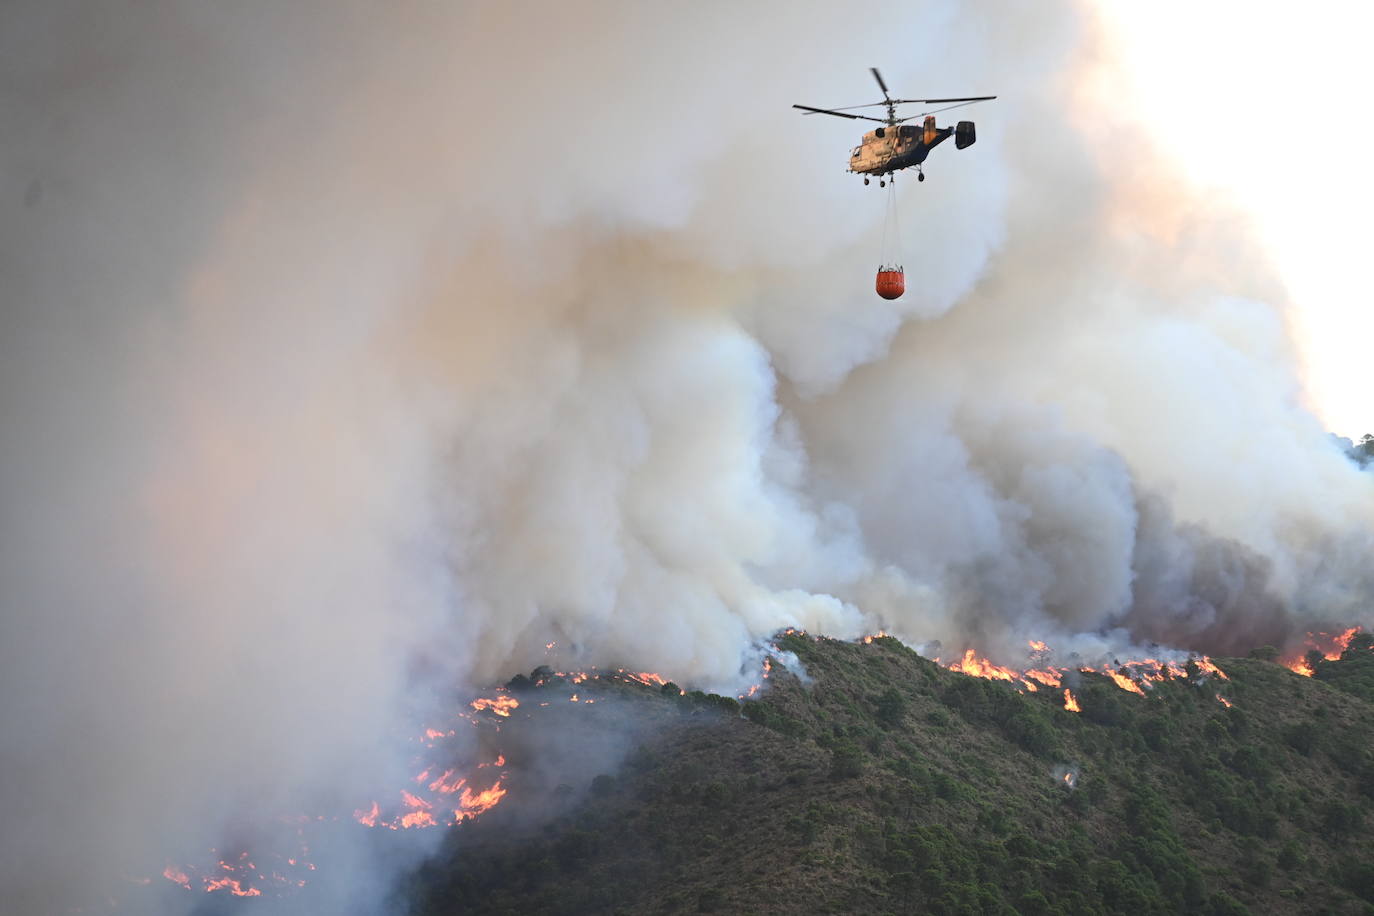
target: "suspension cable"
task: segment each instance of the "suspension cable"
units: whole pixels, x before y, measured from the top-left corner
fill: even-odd
[[[881,267],[889,267],[900,268],[902,260],[902,246],[895,183],[890,180],[885,202],[885,210],[880,253]]]

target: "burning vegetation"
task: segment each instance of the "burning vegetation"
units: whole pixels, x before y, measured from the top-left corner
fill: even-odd
[[[415,773],[410,782],[363,804],[346,816],[284,818],[294,838],[287,854],[213,853],[210,866],[167,865],[161,878],[181,889],[241,898],[301,893],[316,870],[307,831],[323,824],[384,831],[479,827],[484,815],[510,804],[524,818],[533,810],[570,811],[566,786],[551,787],[529,775],[541,753],[538,735],[558,716],[574,715],[580,728],[597,709],[624,728],[624,715],[614,704],[632,702],[636,719],[673,723],[751,722],[789,741],[805,740],[826,756],[826,785],[865,777],[881,756],[896,748],[914,796],[969,802],[970,774],[932,766],[932,740],[951,730],[992,730],[1023,755],[1062,759],[1070,753],[1085,760],[1083,767],[1056,765],[1054,785],[1102,804],[1102,757],[1078,738],[1079,729],[1101,730],[1145,751],[1166,749],[1181,734],[1169,723],[1193,698],[1204,697],[1216,713],[1191,712],[1204,726],[1203,756],[1214,755],[1239,774],[1272,773],[1273,762],[1248,762],[1243,747],[1219,756],[1217,749],[1250,727],[1231,698],[1251,688],[1236,688],[1228,674],[1209,658],[1143,659],[1095,665],[1054,664],[1055,651],[1044,642],[1030,641],[1022,669],[998,665],[968,649],[950,660],[924,659],[882,632],[848,645],[791,630],[781,633],[760,668],[758,681],[734,698],[683,690],[660,674],[625,670],[558,671],[545,665],[463,705],[450,722],[429,725],[416,733]],[[823,726],[827,692],[876,663],[882,663],[882,690],[847,701],[844,709],[870,708],[875,730]],[[1358,654],[1374,664],[1374,641],[1353,628],[1337,634],[1310,634],[1309,643],[1325,665]],[[1209,814],[1248,836],[1269,831],[1268,821],[1252,825],[1240,812],[1257,797],[1248,789]],[[1308,755],[1323,741],[1319,733],[1294,725],[1282,734],[1286,745]],[[1374,764],[1365,748],[1349,761],[1374,798]],[[604,773],[586,784],[601,796],[613,792],[616,779]],[[1263,670],[1254,659],[1238,661],[1253,682]],[[659,757],[641,745],[636,766]],[[1322,677],[1338,668],[1298,671]],[[822,677],[814,689],[803,668]]]
[[[471,822],[497,807],[508,795],[515,758],[508,759],[504,746],[513,743],[517,755],[529,742],[504,740],[503,729],[517,722],[537,733],[561,707],[556,698],[584,708],[637,690],[656,696],[684,697],[686,693],[659,674],[622,669],[563,672],[543,666],[461,706],[451,721],[425,726],[411,739],[416,749],[413,759],[414,775],[409,782],[353,810],[350,817],[338,814],[283,817],[275,834],[262,830],[255,854],[245,849],[228,856],[211,849],[211,865],[170,864],[161,872],[162,879],[185,890],[239,897],[284,896],[301,891],[317,867],[311,859],[311,831],[355,827],[395,831],[452,828]],[[131,883],[145,887],[152,879],[138,878]]]
[[[945,666],[951,670],[977,677],[1005,681],[1032,693],[1043,687],[1059,688],[1074,671],[1081,674],[1100,674],[1109,678],[1118,688],[1144,696],[1150,685],[1172,679],[1204,679],[1214,676],[1224,680],[1227,676],[1205,656],[1188,658],[1185,662],[1165,661],[1151,658],[1094,666],[1027,668],[1020,670],[995,665],[985,658],[977,657],[973,649],[967,649],[961,658]],[[1051,657],[1052,653],[1044,642],[1030,641],[1031,658],[1041,660]],[[1065,708],[1072,708],[1067,698]]]
[[[1357,626],[1349,628],[1338,634],[1331,634],[1323,632],[1307,632],[1302,648],[1286,656],[1282,662],[1284,666],[1297,673],[1309,677],[1313,675],[1319,662],[1338,660],[1349,649],[1355,637],[1363,631]]]
[[[509,838],[491,821],[472,825],[482,843],[458,845],[416,874],[419,914],[490,913],[507,906],[526,911],[787,913],[804,911],[1035,912],[1358,912],[1374,898],[1370,821],[1362,809],[1374,798],[1374,705],[1322,683],[1324,673],[1362,665],[1363,656],[1325,663],[1311,680],[1260,659],[1153,661],[1099,667],[1055,665],[1048,646],[1021,671],[962,653],[945,665],[924,659],[889,637],[845,643],[794,632],[779,636],[776,645],[806,668],[772,662],[767,688],[729,714],[731,700],[642,690],[645,709],[671,711],[680,724],[643,743],[615,776],[596,777],[601,790],[533,832]]]

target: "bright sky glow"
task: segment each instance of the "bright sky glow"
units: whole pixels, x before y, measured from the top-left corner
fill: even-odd
[[[1374,26],[1374,5],[1328,0],[1298,4],[1244,0],[1152,0],[1148,3],[1107,2],[1103,14],[1117,34],[1121,61],[1140,117],[1159,128],[1158,140],[1191,181],[1231,197],[1251,212],[1298,309],[1294,318],[1309,403],[1332,431],[1355,439],[1374,430],[1374,377],[1370,372],[1370,349],[1374,341],[1374,303],[1371,294],[1371,222],[1374,218],[1374,115],[1368,110],[1374,78],[1374,54],[1368,42]]]

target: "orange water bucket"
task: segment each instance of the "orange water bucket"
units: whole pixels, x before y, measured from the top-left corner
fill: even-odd
[[[877,273],[875,286],[877,294],[885,300],[894,300],[902,296],[905,288],[903,267],[898,266],[891,267],[880,267]]]

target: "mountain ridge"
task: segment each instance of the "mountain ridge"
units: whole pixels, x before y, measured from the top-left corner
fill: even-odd
[[[1367,807],[1374,794],[1374,640],[1358,636],[1340,660],[1318,662],[1314,677],[1302,677],[1262,656],[1216,660],[1227,679],[1192,666],[1184,677],[1151,683],[1141,696],[1121,689],[1103,674],[1073,673],[1071,690],[1082,712],[1066,710],[1063,689],[1018,690],[1009,684],[950,671],[886,636],[854,644],[789,632],[776,639],[778,653],[764,693],[748,702],[633,683],[573,684],[557,677],[511,682],[525,709],[557,708],[571,691],[597,700],[604,733],[628,736],[623,760],[569,777],[541,794],[521,773],[573,772],[576,755],[541,743],[535,717],[506,726],[513,771],[510,799],[475,823],[462,825],[400,893],[414,914],[547,912],[912,913],[1374,913],[1374,856]],[[581,731],[591,706],[559,713]]]

